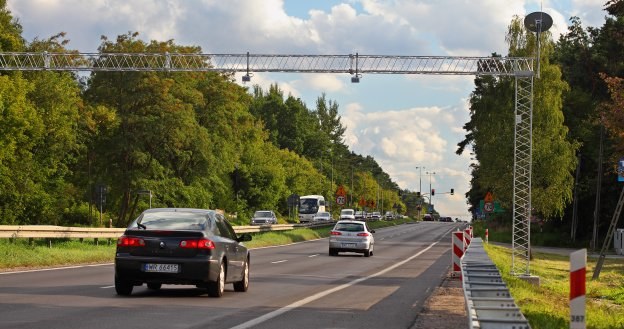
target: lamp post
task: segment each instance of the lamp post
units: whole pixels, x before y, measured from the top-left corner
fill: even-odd
[[[418,206],[421,208],[417,208],[418,210],[418,218],[421,218],[422,204],[422,169],[426,167],[423,166],[417,166],[414,168],[419,169],[419,193],[420,197],[418,200]]]
[[[414,168],[419,169],[419,194],[420,192],[422,196],[422,169],[426,167],[423,166],[417,166]]]
[[[430,179],[429,194],[430,198],[429,202],[432,208],[433,208],[433,197],[432,192],[431,177],[437,173],[433,172],[426,172],[426,174],[428,174]]]

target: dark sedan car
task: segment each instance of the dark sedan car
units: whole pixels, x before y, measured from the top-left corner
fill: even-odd
[[[250,234],[242,234],[239,238],[223,215],[213,210],[174,208],[147,209],[130,225],[118,240],[115,261],[115,288],[118,295],[131,295],[134,286],[140,286],[145,282],[149,289],[158,290],[164,284],[194,285],[201,288],[206,288],[209,295],[213,297],[221,297],[226,283],[233,283],[235,291],[243,292],[248,290],[250,257],[248,249],[240,242],[251,241]]]

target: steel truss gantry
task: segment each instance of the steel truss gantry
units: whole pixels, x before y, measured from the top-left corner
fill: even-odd
[[[242,72],[247,74],[242,78],[248,82],[252,72],[337,73],[352,74],[352,82],[359,82],[359,77],[363,74],[422,74],[445,75],[489,75],[515,78],[515,114],[514,163],[513,230],[512,257],[512,273],[518,275],[529,275],[532,148],[532,125],[534,58],[494,57],[405,56],[347,54],[349,55],[301,55],[255,54],[137,53],[87,53],[71,52],[63,53],[41,52],[0,52],[0,71],[90,71],[94,72],[133,71],[190,72]]]

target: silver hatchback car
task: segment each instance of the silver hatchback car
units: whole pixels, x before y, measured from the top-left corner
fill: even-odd
[[[330,233],[329,242],[329,256],[336,256],[340,252],[350,252],[363,253],[365,257],[369,257],[373,255],[374,243],[374,238],[373,236],[374,230],[370,230],[365,221],[345,220],[339,220]]]

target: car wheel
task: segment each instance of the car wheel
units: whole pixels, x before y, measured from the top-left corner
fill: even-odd
[[[157,290],[161,289],[162,285],[161,283],[147,283],[147,288],[151,290]]]
[[[338,254],[338,253],[335,249],[331,248],[329,250],[329,256],[337,256]]]
[[[212,281],[208,282],[207,290],[210,297],[220,297],[223,295],[225,283],[225,272],[223,263],[221,263],[220,266],[219,274],[216,281]]]
[[[119,279],[116,275],[115,277],[115,289],[117,294],[120,295],[127,296],[131,295],[133,289],[133,285],[132,283],[125,280]]]
[[[364,255],[365,257],[369,257],[373,255],[373,247],[374,249],[373,245],[370,245],[369,249],[365,251]]]
[[[245,292],[248,290],[249,282],[249,258],[244,264],[242,274],[242,280],[234,283],[233,285],[236,292]]]

